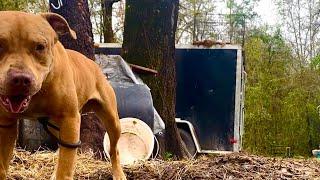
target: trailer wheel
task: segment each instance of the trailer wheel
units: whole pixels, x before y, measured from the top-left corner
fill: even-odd
[[[186,131],[182,129],[179,129],[179,132],[183,142],[185,145],[188,151],[192,156],[196,154],[196,147],[192,137],[191,134]]]

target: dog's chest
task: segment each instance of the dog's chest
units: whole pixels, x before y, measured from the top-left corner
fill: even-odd
[[[49,99],[44,98],[40,100],[37,98],[33,99],[32,99],[30,104],[27,110],[22,114],[23,118],[32,119],[36,119],[40,117],[48,117],[57,116],[61,113],[61,109],[59,108]]]

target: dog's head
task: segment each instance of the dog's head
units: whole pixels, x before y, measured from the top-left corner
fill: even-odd
[[[53,66],[54,51],[54,47],[58,40],[58,34],[70,33],[75,38],[75,33],[70,28],[65,19],[59,15],[52,13],[46,13],[38,15],[20,12],[2,11],[0,14],[0,92],[0,103],[7,112],[14,113],[20,113],[26,110],[33,95],[35,95],[41,88],[43,83],[51,70]]]

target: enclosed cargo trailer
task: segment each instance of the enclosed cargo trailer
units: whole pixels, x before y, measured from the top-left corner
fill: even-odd
[[[183,139],[191,152],[195,151],[199,153],[211,153],[234,152],[240,151],[242,146],[242,138],[244,130],[244,97],[245,73],[241,47],[236,45],[219,45],[209,48],[200,46],[200,47],[189,45],[176,45],[176,68],[177,86],[176,121],[181,133]],[[110,55],[119,55],[121,51],[121,45],[117,44],[100,44],[95,53],[100,53]]]

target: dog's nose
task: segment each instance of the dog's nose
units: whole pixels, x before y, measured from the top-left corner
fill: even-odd
[[[28,90],[31,86],[34,80],[33,76],[28,73],[20,72],[16,72],[12,71],[8,73],[8,83],[10,87],[19,90]]]
[[[12,86],[21,87],[19,86],[28,87],[31,85],[31,80],[30,76],[23,74],[17,74],[19,75],[15,75],[14,78],[13,76],[10,82]]]

